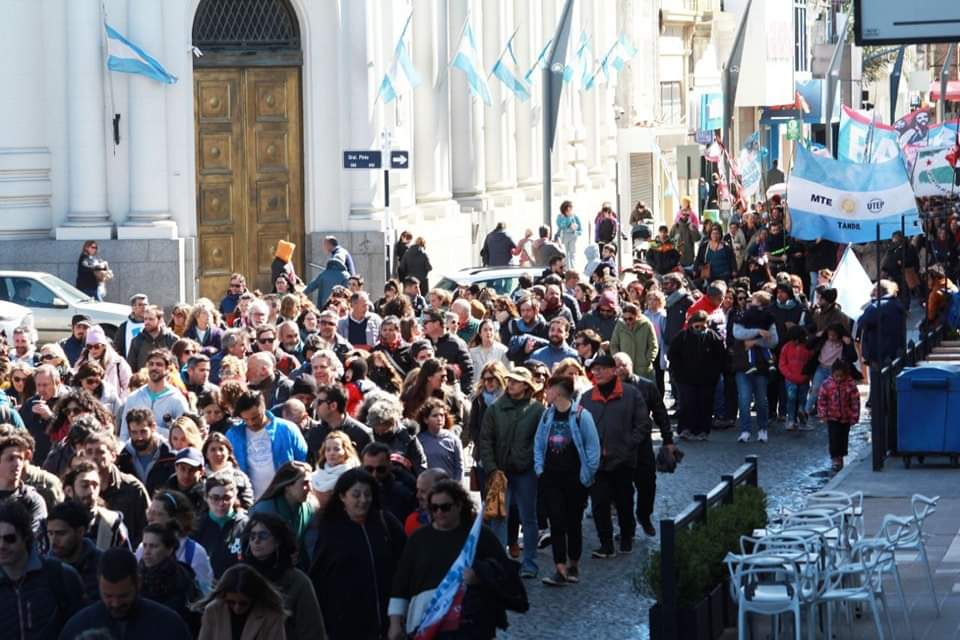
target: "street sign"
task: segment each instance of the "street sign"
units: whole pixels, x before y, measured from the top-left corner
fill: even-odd
[[[409,151],[405,150],[392,150],[390,153],[390,169],[405,169],[409,168]]]
[[[695,180],[700,177],[701,161],[701,153],[699,145],[679,145],[676,147],[677,167],[677,178],[681,180]]]
[[[378,169],[382,168],[382,152],[378,150],[352,150],[343,152],[343,169]]]

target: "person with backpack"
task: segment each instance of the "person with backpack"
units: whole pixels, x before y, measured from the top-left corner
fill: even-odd
[[[52,558],[43,558],[36,549],[31,513],[17,500],[5,500],[0,503],[0,538],[3,548],[0,558],[0,622],[5,630],[3,636],[23,640],[56,640],[67,620],[85,604],[84,589],[80,576],[72,567]]]
[[[880,365],[892,361],[906,349],[906,325],[907,315],[898,297],[896,283],[882,278],[878,284],[880,295],[879,301],[875,291],[871,301],[867,306],[857,323],[857,330],[865,366]]]

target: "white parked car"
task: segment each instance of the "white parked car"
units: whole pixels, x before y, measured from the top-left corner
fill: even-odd
[[[462,269],[453,273],[444,275],[434,286],[438,288],[453,292],[462,284],[468,285],[477,284],[482,287],[494,289],[498,295],[507,295],[511,293],[517,288],[519,276],[526,274],[536,280],[544,271],[544,267],[512,267],[475,267]]]
[[[71,318],[78,313],[88,315],[93,323],[101,325],[108,336],[112,336],[117,327],[128,317],[131,308],[127,305],[96,301],[58,277],[43,272],[0,270],[0,301],[8,301],[27,308],[32,312],[34,324],[40,343],[55,341],[71,334]]]
[[[0,329],[6,337],[6,342],[8,347],[13,345],[13,330],[19,327],[34,328],[34,318],[32,312],[26,307],[10,302],[0,301]]]

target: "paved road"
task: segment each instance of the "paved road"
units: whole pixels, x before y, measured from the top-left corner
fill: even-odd
[[[539,580],[527,582],[531,609],[526,615],[511,615],[509,630],[497,637],[519,640],[598,637],[614,639],[644,639],[648,637],[647,610],[654,603],[635,589],[633,581],[642,557],[657,546],[657,541],[645,538],[638,543],[633,554],[602,561],[589,558],[589,551],[599,545],[592,521],[587,517],[584,524],[585,556],[581,564],[581,583],[560,588],[545,587]],[[781,425],[771,429],[769,443],[736,443],[736,429],[715,432],[709,442],[688,442],[680,445],[687,455],[674,475],[658,475],[658,492],[655,517],[674,515],[689,502],[694,493],[704,493],[718,482],[722,474],[731,473],[750,453],[759,455],[759,483],[768,493],[771,509],[796,503],[802,495],[821,487],[829,478],[829,461],[825,426],[808,433],[785,433]],[[869,434],[869,425],[859,425],[851,431],[851,455],[866,449]],[[541,575],[552,568],[551,554],[547,548],[539,553]]]

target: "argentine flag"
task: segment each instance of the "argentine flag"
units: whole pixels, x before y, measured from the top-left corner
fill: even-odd
[[[518,64],[513,48],[512,44],[515,34],[508,41],[504,54],[497,61],[492,70],[492,74],[499,78],[504,85],[523,103],[530,98],[530,93],[525,83],[517,77],[516,71]]]
[[[404,39],[407,30],[412,20],[412,12],[407,20],[394,49],[394,58],[380,85],[377,98],[383,98],[385,103],[389,103],[408,90],[412,90],[421,84],[421,80],[414,66],[406,45]]]
[[[552,43],[552,38],[548,39],[534,63],[524,76],[524,80],[529,84],[531,84],[531,78],[536,70],[545,68],[546,64],[545,59],[551,43]]]
[[[177,77],[171,74],[156,60],[109,25],[105,24],[108,51],[107,66],[110,71],[143,75],[166,84],[173,84],[177,81]]]
[[[468,21],[464,28],[454,56],[451,62],[451,66],[462,71],[465,75],[472,94],[482,99],[487,106],[492,106],[492,101],[488,85],[483,70],[482,58],[477,47],[472,28]]]
[[[878,224],[881,239],[889,239],[893,232],[901,229],[901,217],[908,236],[920,234],[919,219],[915,197],[903,164],[899,158],[872,164],[859,164],[816,155],[802,146],[797,144],[795,164],[788,180],[787,197],[792,224],[791,236],[800,240],[826,239],[840,243],[861,243],[876,240]]]
[[[582,89],[589,89],[592,85],[589,67],[590,41],[586,31],[582,31],[575,55],[575,59],[572,65],[567,65],[564,70],[563,77],[564,82],[571,82],[575,74],[579,74]]]

